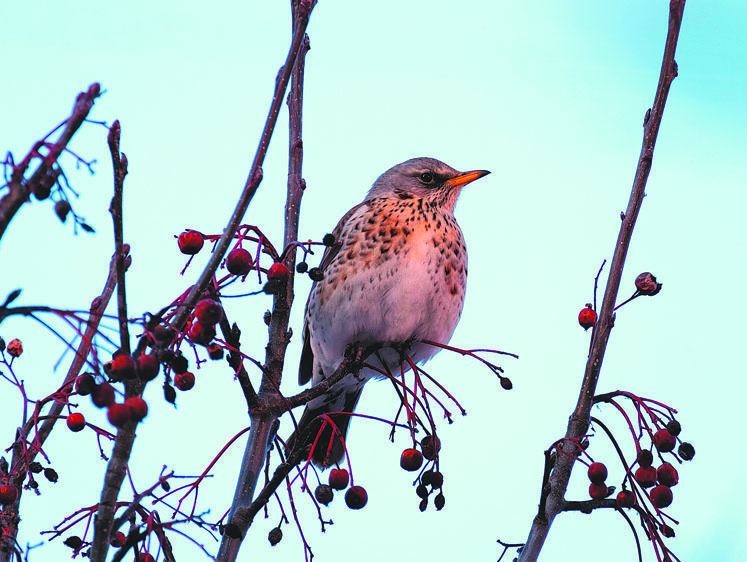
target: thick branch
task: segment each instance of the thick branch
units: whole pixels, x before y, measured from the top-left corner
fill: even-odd
[[[678,71],[674,58],[684,7],[686,0],[671,0],[670,5],[668,32],[659,80],[653,106],[646,114],[642,147],[627,209],[623,218],[615,249],[598,322],[592,335],[592,343],[579,398],[568,425],[565,443],[561,444],[567,454],[559,454],[556,463],[549,480],[550,490],[544,514],[535,517],[527,542],[520,556],[520,562],[529,562],[537,559],[555,517],[565,506],[564,497],[577,451],[567,449],[567,444],[585,435],[588,429],[590,412],[607,344],[614,321],[614,307],[626,257],[636,220],[643,200],[646,183],[651,167],[654,148],[670,86]]]

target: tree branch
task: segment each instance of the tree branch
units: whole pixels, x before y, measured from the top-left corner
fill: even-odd
[[[677,73],[677,67],[674,58],[684,8],[685,0],[670,0],[668,31],[660,75],[653,106],[646,114],[642,147],[627,209],[623,218],[615,249],[598,322],[593,331],[591,348],[577,405],[569,421],[565,441],[559,445],[568,454],[559,454],[549,480],[551,490],[547,500],[544,517],[539,514],[535,518],[526,543],[519,558],[519,562],[529,562],[537,559],[555,517],[565,506],[564,498],[577,452],[565,449],[568,443],[585,435],[588,429],[590,412],[607,344],[614,321],[614,308],[624,264],[635,224],[643,200],[646,183],[651,167],[654,148],[670,86]]]

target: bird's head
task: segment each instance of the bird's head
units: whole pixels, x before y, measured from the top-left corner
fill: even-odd
[[[466,172],[461,172],[434,158],[421,157],[408,160],[393,167],[382,174],[374,183],[367,195],[366,200],[384,197],[401,199],[420,198],[436,205],[452,213],[459,194],[463,186],[490,173],[485,170],[477,170]]]

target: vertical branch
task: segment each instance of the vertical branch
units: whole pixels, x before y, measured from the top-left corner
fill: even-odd
[[[128,325],[125,280],[125,258],[128,252],[124,247],[123,236],[123,187],[124,179],[128,172],[127,167],[128,163],[126,155],[121,154],[119,149],[121,130],[119,121],[115,120],[110,129],[108,137],[108,144],[110,149],[113,167],[114,183],[114,192],[109,209],[113,219],[115,246],[115,253],[117,259],[118,316],[122,353],[130,354],[130,341]]]
[[[668,32],[659,80],[652,108],[646,112],[642,147],[627,209],[624,216],[616,244],[598,322],[593,332],[591,348],[577,405],[569,421],[566,436],[566,443],[560,445],[568,454],[557,454],[557,462],[549,478],[550,493],[547,497],[544,514],[539,513],[535,518],[526,543],[519,558],[520,562],[529,562],[537,559],[555,516],[562,510],[566,491],[578,448],[567,445],[570,440],[578,439],[588,431],[591,408],[607,344],[614,321],[614,308],[624,264],[635,224],[642,202],[647,180],[651,167],[654,148],[669,90],[672,82],[677,75],[677,67],[674,57],[685,4],[685,0],[670,0]]]
[[[258,397],[259,405],[250,411],[251,427],[230,512],[229,521],[234,537],[224,534],[217,560],[222,561],[232,561],[236,559],[242,540],[247,531],[253,516],[248,509],[252,503],[257,483],[267,456],[267,450],[277,428],[275,410],[267,407],[281,399],[279,388],[287,346],[291,336],[288,326],[293,297],[293,277],[291,273],[284,287],[275,294],[269,326],[269,337],[262,381]],[[292,14],[293,44],[299,46],[292,68],[292,83],[288,97],[289,118],[289,165],[285,220],[283,263],[291,272],[295,265],[295,249],[291,244],[297,240],[300,206],[305,184],[302,178],[303,146],[302,139],[302,120],[303,80],[306,54],[310,47],[305,30],[310,12],[316,0],[291,0]]]

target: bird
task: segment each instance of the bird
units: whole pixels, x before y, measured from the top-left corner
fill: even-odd
[[[323,276],[313,283],[305,308],[302,351],[299,368],[299,384],[315,386],[334,373],[352,344],[379,349],[365,361],[380,370],[398,375],[410,369],[404,353],[416,364],[430,360],[441,348],[422,342],[426,340],[446,344],[450,339],[460,318],[464,302],[467,274],[467,252],[462,232],[454,216],[455,206],[462,187],[490,173],[486,169],[461,172],[434,158],[419,157],[397,164],[378,177],[363,200],[344,215],[332,232],[335,242],[326,248],[320,266]],[[286,443],[288,450],[302,448],[314,464],[322,468],[339,465],[345,455],[345,441],[353,412],[367,381],[383,377],[379,370],[364,366],[359,373],[350,373],[320,396],[308,402],[293,434]]]

